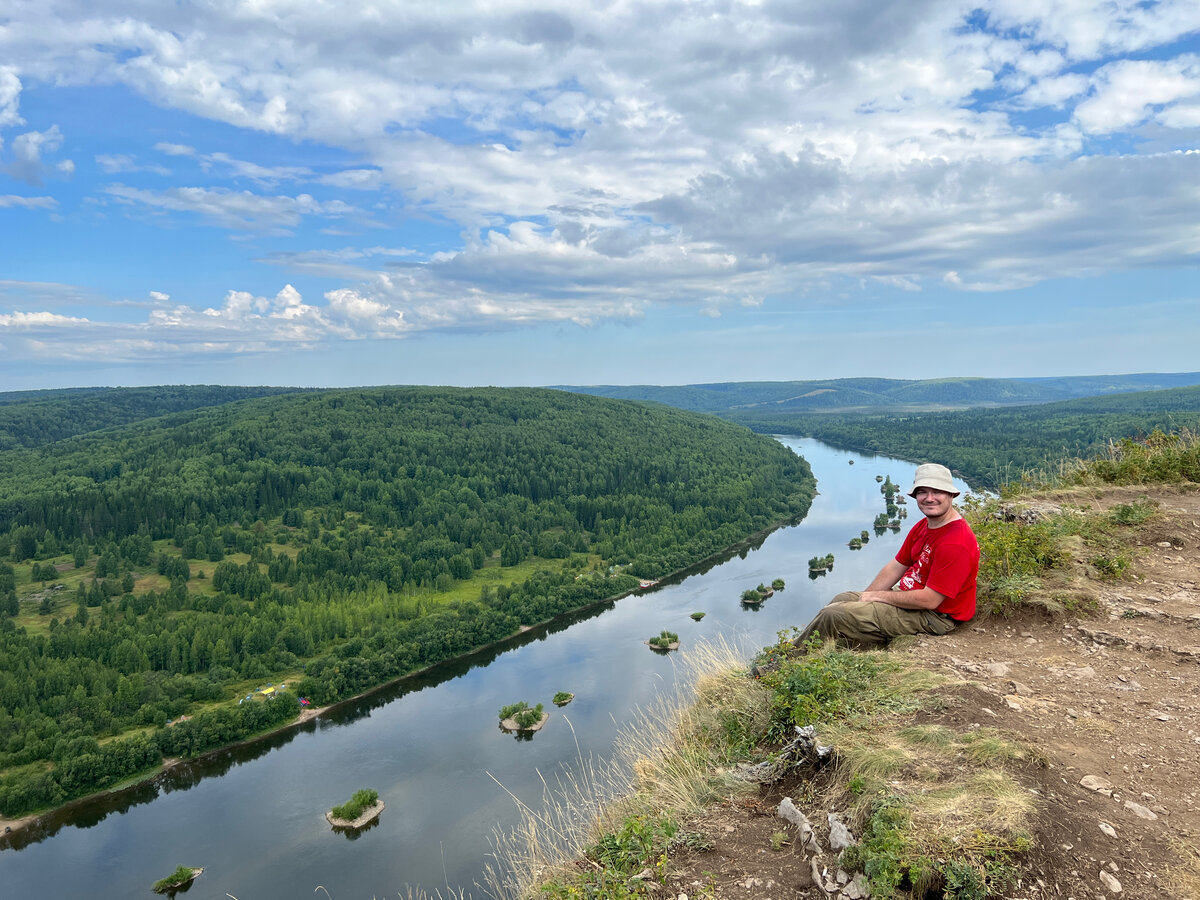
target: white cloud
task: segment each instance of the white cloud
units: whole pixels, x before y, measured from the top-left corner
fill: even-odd
[[[31,197],[12,195],[0,195],[0,208],[11,207],[30,209],[52,209],[58,206],[58,202],[52,197],[47,196]]]
[[[10,66],[0,66],[0,128],[23,124],[25,123],[18,113],[20,96],[22,85],[15,69]]]
[[[107,174],[115,174],[129,172],[149,172],[165,176],[170,174],[169,170],[164,167],[156,165],[146,165],[138,163],[134,156],[127,154],[97,154],[94,158],[99,168]]]
[[[21,134],[13,139],[11,145],[13,159],[5,168],[8,174],[14,178],[35,186],[41,185],[45,169],[43,154],[56,152],[62,145],[63,137],[57,125],[43,132],[32,131]],[[69,164],[65,174],[69,174],[73,169],[73,164]]]
[[[342,201],[318,201],[308,194],[301,194],[294,197],[261,195],[246,191],[192,187],[173,188],[165,191],[153,191],[115,183],[105,189],[107,194],[124,204],[140,206],[155,212],[184,212],[196,214],[209,223],[236,230],[284,233],[298,225],[304,216],[340,218],[356,211]]]
[[[87,323],[88,319],[67,316],[47,311],[21,312],[17,311],[9,314],[0,313],[0,327],[12,329],[32,329],[50,327],[75,326]]]
[[[1087,133],[1107,134],[1140,124],[1155,115],[1157,110],[1185,99],[1200,100],[1200,63],[1192,56],[1169,61],[1125,60],[1104,66],[1094,75],[1095,85],[1094,93],[1076,107],[1075,118]]]
[[[1043,107],[1063,108],[1067,102],[1081,96],[1088,90],[1089,82],[1087,77],[1079,73],[1068,73],[1055,77],[1039,78],[1034,84],[1021,93],[1017,102],[1021,106],[1032,108]]]
[[[154,145],[154,149],[167,155],[172,156],[194,156],[196,152],[194,148],[187,145],[165,142],[159,142]]]

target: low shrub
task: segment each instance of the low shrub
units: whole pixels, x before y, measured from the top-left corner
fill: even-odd
[[[360,789],[354,793],[350,801],[332,809],[331,814],[335,818],[347,821],[354,821],[366,810],[374,806],[378,799],[378,792],[370,789]]]

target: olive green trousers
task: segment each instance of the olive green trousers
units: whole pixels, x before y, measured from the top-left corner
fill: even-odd
[[[801,634],[797,642],[802,647],[815,632],[825,639],[833,637],[840,642],[859,647],[867,647],[885,644],[893,637],[909,634],[923,634],[941,635],[949,633],[959,624],[948,617],[931,611],[902,609],[886,603],[861,601],[861,592],[843,592],[835,596],[828,605],[821,609]]]

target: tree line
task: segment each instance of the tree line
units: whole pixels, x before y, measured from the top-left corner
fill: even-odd
[[[1103,451],[1109,441],[1148,435],[1157,429],[1165,431],[1200,427],[1200,387],[1121,394],[1029,406],[922,413],[856,414],[788,414],[748,411],[728,414],[727,418],[761,432],[810,436],[840,447],[866,453],[881,453],[916,460],[936,460],[950,466],[974,487],[997,490],[1005,482],[1020,480],[1025,474],[1059,466],[1064,460],[1087,459]]]

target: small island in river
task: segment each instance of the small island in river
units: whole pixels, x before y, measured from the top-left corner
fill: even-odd
[[[520,701],[503,707],[499,712],[500,726],[504,731],[513,732],[533,733],[541,729],[549,719],[549,713],[544,711],[541,702],[534,707],[529,707],[526,701]]]
[[[190,867],[181,865],[172,873],[154,884],[152,890],[157,893],[173,893],[189,885],[204,871],[203,867]]]
[[[649,639],[645,642],[652,650],[661,651],[668,651],[677,650],[680,645],[678,633],[662,630],[659,635]]]
[[[360,829],[376,819],[384,809],[384,804],[375,790],[361,789],[356,791],[351,800],[326,812],[325,816],[330,825],[339,829]]]

